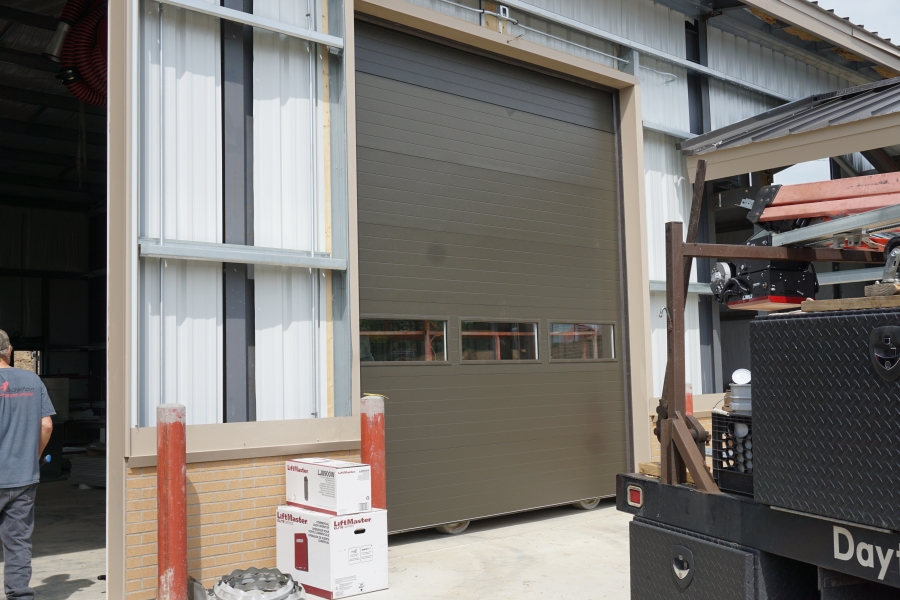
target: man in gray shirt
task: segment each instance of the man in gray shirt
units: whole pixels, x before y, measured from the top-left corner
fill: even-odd
[[[6,333],[0,329],[0,539],[3,547],[5,592],[9,600],[34,599],[34,591],[30,588],[32,548],[31,538],[34,524],[34,503],[39,475],[39,459],[52,434],[52,416],[55,412],[46,389],[39,377],[33,373],[12,367],[13,349]]]

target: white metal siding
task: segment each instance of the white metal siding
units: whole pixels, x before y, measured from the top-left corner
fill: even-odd
[[[685,16],[681,13],[664,6],[652,0],[532,0],[530,4],[575,20],[580,22],[668,53],[681,58],[685,58]]]
[[[322,106],[320,69],[321,57],[313,53],[317,48],[301,40],[256,29],[254,33],[254,240],[255,246],[312,251],[325,251],[323,192]],[[255,292],[257,421],[305,418],[322,415],[324,386],[317,385],[317,381],[325,381],[322,369],[326,363],[324,351],[316,353],[314,345],[325,342],[320,330],[324,325],[324,286],[322,273],[317,270],[257,267],[254,272]],[[255,0],[254,14],[295,25],[310,27],[307,4],[288,0]]]
[[[645,192],[647,207],[647,235],[649,274],[650,280],[665,280],[665,223],[672,221],[686,222],[690,209],[692,191],[687,175],[685,161],[676,147],[677,140],[669,136],[644,130]],[[651,292],[651,345],[653,360],[653,395],[660,396],[666,362],[666,318],[659,314],[666,304],[665,292]],[[686,382],[693,384],[695,390],[702,390],[698,295],[688,294],[685,317],[686,355]],[[695,263],[691,276],[692,282],[697,280]]]
[[[220,30],[218,19],[167,6],[160,17],[159,4],[147,1],[141,3],[141,91],[139,229],[140,236],[203,242],[221,242],[222,221],[221,93]],[[156,406],[160,402],[177,402],[186,405],[188,425],[222,422],[222,304],[221,263],[141,260],[139,274],[139,400],[133,412],[133,425],[154,426]]]
[[[710,26],[708,31],[710,68],[726,73],[747,82],[767,88],[776,93],[799,99],[818,93],[847,88],[853,85],[846,80],[808,64],[725,31]],[[710,80],[710,106],[713,129],[718,129],[768,110],[782,104],[778,100],[717,80]]]
[[[644,122],[664,126],[671,130],[690,132],[690,117],[686,69],[646,56],[640,56],[640,64],[639,77],[641,85],[642,109],[642,118]],[[673,148],[677,140],[671,139]],[[679,156],[678,162],[684,162]]]

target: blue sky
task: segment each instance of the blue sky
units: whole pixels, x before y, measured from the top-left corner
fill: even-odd
[[[849,17],[850,21],[856,24],[864,26],[867,30],[877,32],[882,38],[892,38],[892,43],[900,46],[900,1],[896,0],[819,0],[819,5],[824,8],[834,10],[836,14],[842,17]],[[786,184],[803,183],[826,180],[830,178],[828,159],[797,165],[777,174],[775,178],[776,183]]]

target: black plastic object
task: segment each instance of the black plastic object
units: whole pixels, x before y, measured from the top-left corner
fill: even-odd
[[[739,415],[723,415],[713,412],[712,422],[713,476],[721,490],[753,497],[753,441],[752,420],[749,416]],[[737,425],[746,426],[747,431],[743,436],[736,435],[744,432]]]
[[[900,309],[767,316],[755,319],[750,326],[751,370],[753,374],[754,498],[761,503],[900,532],[900,448],[900,381],[887,381],[877,372],[870,355],[870,338],[875,330],[900,325]]]

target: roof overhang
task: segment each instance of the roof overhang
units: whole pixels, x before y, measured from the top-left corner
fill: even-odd
[[[788,166],[809,161],[843,155],[896,145],[900,142],[900,112],[880,116],[750,144],[686,157],[690,180],[694,180],[698,159],[707,160],[707,180],[715,179]]]
[[[793,24],[809,33],[839,46],[872,62],[900,71],[900,51],[890,43],[874,34],[806,0],[740,0],[747,6],[764,12],[783,21]]]

